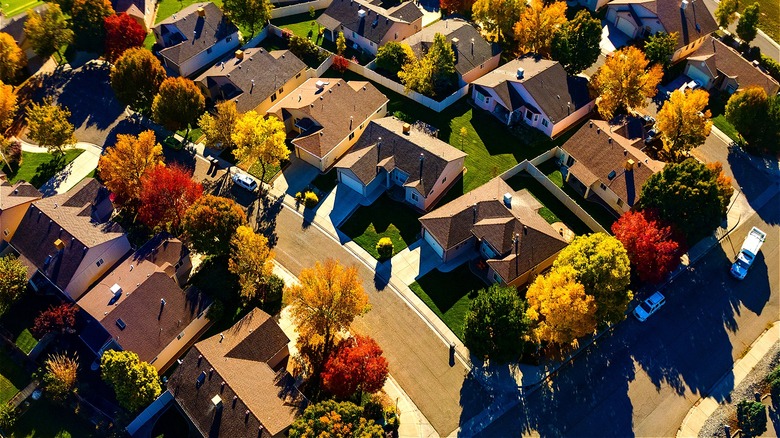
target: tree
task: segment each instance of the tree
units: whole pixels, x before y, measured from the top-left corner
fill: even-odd
[[[346,45],[346,40],[343,32],[339,32],[336,41],[336,50],[338,55],[343,55],[343,54],[346,50],[347,46]]]
[[[740,39],[746,43],[750,43],[756,37],[757,33],[760,16],[760,7],[758,2],[756,2],[751,5],[746,7],[739,19],[736,29],[736,32]]]
[[[231,238],[238,227],[246,224],[246,215],[240,206],[232,199],[206,194],[193,203],[186,212],[182,223],[182,227],[192,247],[199,252],[211,255],[226,255],[230,250],[230,244]]]
[[[397,75],[404,65],[416,58],[410,46],[406,44],[393,41],[390,41],[379,47],[376,58],[376,66],[392,75]]]
[[[725,114],[728,121],[733,124],[741,136],[749,146],[758,150],[765,149],[772,151],[780,151],[780,98],[773,96],[769,97],[763,87],[751,86],[732,95],[727,102]]]
[[[39,339],[50,333],[57,333],[61,334],[70,333],[75,333],[76,316],[79,308],[72,304],[66,303],[55,306],[51,306],[46,310],[41,312],[35,319],[31,331],[34,336]]]
[[[382,428],[372,420],[363,417],[363,408],[350,402],[337,402],[333,400],[325,400],[318,403],[308,406],[300,417],[294,421],[289,431],[289,438],[341,437],[384,438],[385,434]]]
[[[238,111],[234,100],[226,100],[216,104],[214,113],[205,112],[199,119],[198,124],[202,131],[205,137],[205,145],[211,148],[221,150],[233,147],[232,135],[237,121],[240,115]]]
[[[17,109],[17,96],[12,85],[7,85],[0,81],[0,134],[10,127],[13,122]]]
[[[290,151],[285,144],[286,134],[285,124],[274,116],[264,117],[253,110],[241,115],[237,122],[232,137],[236,147],[234,154],[237,159],[248,168],[258,162],[261,167],[261,180],[265,181],[267,167],[276,165],[289,157]]]
[[[190,178],[191,172],[176,164],[169,166],[159,165],[147,171],[141,179],[141,185],[140,198],[141,206],[138,211],[140,220],[149,227],[155,229],[162,229],[178,235],[182,218],[190,206],[202,195],[203,189],[201,184],[194,181]]]
[[[13,255],[7,255],[0,258],[0,315],[6,312],[10,306],[20,298],[25,291],[27,286],[27,266]]]
[[[64,60],[61,51],[62,47],[72,43],[74,35],[66,18],[59,5],[55,3],[47,3],[47,7],[42,9],[39,13],[36,9],[29,9],[24,31],[35,53],[45,60],[56,53],[58,55],[60,63]]]
[[[706,164],[707,168],[709,169],[718,188],[719,195],[721,202],[721,215],[725,217],[734,189],[732,185],[731,186],[732,178],[727,175],[723,169],[722,163],[717,161]]]
[[[148,363],[141,361],[136,353],[127,351],[106,350],[101,357],[101,378],[112,387],[115,392],[117,400],[121,406],[133,413],[145,407],[155,400],[161,393],[162,389],[160,380],[156,369]]]
[[[105,52],[108,60],[113,62],[117,59],[128,49],[142,46],[146,37],[146,32],[140,24],[131,16],[124,12],[122,13],[109,16],[105,18],[104,23],[105,31],[106,35],[105,40]]]
[[[268,245],[268,241],[265,236],[255,233],[250,227],[241,225],[237,228],[230,242],[230,256],[228,270],[239,278],[240,291],[242,300],[248,302],[253,300],[265,291],[269,280],[273,273],[273,265],[274,255]],[[267,296],[259,296],[261,303],[267,302]]]
[[[270,20],[272,6],[270,0],[227,0],[223,2],[223,10],[230,20],[240,27],[248,29],[250,33],[249,39],[253,38],[256,28],[261,28]]]
[[[75,385],[77,378],[77,372],[79,364],[77,355],[71,356],[64,354],[54,354],[49,356],[45,362],[45,372],[43,380],[47,394],[53,399],[59,401],[63,400],[72,392],[76,391]]]
[[[742,400],[737,405],[737,421],[743,435],[750,437],[756,437],[762,435],[767,429],[766,408],[760,401]]]
[[[659,32],[652,35],[647,38],[644,45],[644,51],[647,58],[651,64],[657,64],[665,68],[669,66],[676,47],[678,34],[675,32],[669,33],[663,32]]]
[[[86,51],[97,52],[103,49],[106,35],[105,31],[104,22],[105,18],[115,14],[112,6],[110,0],[73,0],[72,5],[71,14],[76,46]]]
[[[714,14],[719,27],[727,29],[736,18],[739,5],[739,0],[720,0]]]
[[[561,269],[566,266],[573,268],[576,281],[584,286],[585,292],[594,298],[597,310],[595,315],[597,323],[615,323],[622,320],[626,309],[633,296],[632,292],[628,288],[630,281],[630,263],[626,250],[618,239],[603,233],[594,233],[588,235],[578,236],[565,248],[561,251],[553,265],[554,269]]]
[[[361,399],[364,393],[374,393],[382,389],[389,373],[387,360],[382,356],[383,352],[375,340],[369,337],[357,335],[342,341],[336,349],[333,355],[326,363],[322,374],[323,384],[326,390],[335,396],[345,400],[358,393],[358,399]]]
[[[115,196],[115,202],[121,205],[137,202],[140,197],[142,176],[149,170],[164,163],[164,158],[162,152],[162,146],[157,142],[153,131],[147,130],[137,136],[121,134],[117,135],[117,141],[115,145],[106,149],[104,153],[100,158],[98,165],[99,174],[105,185]]]
[[[0,427],[4,430],[9,430],[13,428],[18,418],[19,412],[15,406],[9,402],[10,403],[0,403]]]
[[[681,163],[675,164],[667,164],[662,171],[654,174],[646,181],[641,190],[641,197],[637,206],[641,209],[655,209],[662,220],[676,225],[685,236],[689,244],[693,244],[716,228],[719,224],[721,219],[721,207],[722,203],[716,175],[703,164],[690,157]]]
[[[576,280],[577,274],[571,266],[565,266],[551,270],[545,275],[538,276],[528,289],[525,296],[528,301],[527,317],[533,328],[533,335],[536,340],[555,343],[560,345],[575,343],[577,339],[595,331],[597,322],[596,318],[597,304],[593,296],[586,294],[584,286]]]
[[[167,75],[164,68],[160,62],[150,51],[143,48],[131,48],[124,52],[112,67],[110,76],[112,88],[120,101],[134,110],[146,113],[150,110],[154,98]]]
[[[519,19],[525,7],[525,2],[521,0],[476,0],[472,7],[472,16],[474,20],[480,24],[486,33],[496,41],[504,43],[509,43],[513,38],[512,30],[514,25]]]
[[[28,128],[28,136],[42,147],[46,148],[53,154],[60,156],[64,154],[64,148],[77,143],[74,134],[75,127],[67,120],[71,115],[70,111],[55,103],[51,97],[47,97],[41,104],[31,103],[28,108],[26,114],[26,121]]]
[[[414,59],[405,64],[398,73],[398,77],[405,88],[406,92],[414,91],[424,95],[434,96],[433,77],[433,65],[429,57],[424,57],[421,59]]]
[[[474,2],[467,0],[441,0],[439,3],[440,8],[444,13],[446,15],[457,13],[464,13],[467,11],[471,12],[471,4]]]
[[[350,61],[344,57],[340,55],[335,55],[333,58],[332,68],[336,71],[340,73],[345,72],[348,68]]]
[[[21,143],[17,140],[12,140],[5,138],[0,134],[0,161],[1,159],[10,170],[18,170],[22,157],[22,152]]]
[[[182,77],[169,77],[163,81],[152,103],[152,118],[170,131],[186,130],[184,138],[188,138],[191,125],[196,123],[205,108],[205,99],[200,90],[193,81]]]
[[[434,93],[441,95],[448,91],[452,84],[455,78],[455,54],[452,45],[443,34],[436,33],[432,44],[425,58],[430,58],[433,70],[432,77],[434,89]]]
[[[581,10],[575,15],[574,19],[563,23],[553,35],[551,43],[551,53],[552,59],[559,61],[566,71],[572,75],[578,74],[595,63],[601,53],[599,44],[601,40],[602,29],[600,20],[596,19],[587,10]]]
[[[592,78],[591,85],[598,95],[597,103],[599,113],[606,119],[611,119],[615,112],[622,109],[629,110],[635,108],[644,107],[647,99],[653,97],[657,92],[657,86],[661,79],[663,74],[661,65],[655,65],[649,68],[649,62],[641,51],[634,47],[627,47],[617,51],[610,55]]]
[[[4,32],[0,32],[0,81],[7,82],[12,82],[17,76],[19,72],[26,64],[26,57],[24,53],[18,45],[12,36]]]
[[[551,53],[551,47],[553,36],[566,21],[566,3],[561,1],[546,3],[541,0],[531,0],[530,4],[525,8],[518,21],[514,24],[513,31],[521,52],[526,53],[534,53],[549,58]]]
[[[710,132],[712,124],[710,111],[704,109],[708,106],[709,94],[705,90],[675,90],[664,104],[657,116],[657,129],[659,130],[665,152],[673,159],[677,160],[692,149],[704,143]]]
[[[392,257],[394,250],[394,246],[392,240],[388,237],[381,237],[374,248],[378,254],[380,259],[387,259]]]
[[[627,252],[631,264],[641,280],[645,282],[658,283],[669,273],[679,265],[681,256],[683,251],[680,243],[675,239],[670,226],[662,222],[653,210],[643,210],[639,211],[629,211],[613,224],[611,228],[615,236],[623,245]]]
[[[510,286],[504,287],[494,284],[487,289],[480,290],[477,297],[473,300],[465,317],[464,334],[465,344],[473,354],[481,358],[489,358],[491,362],[499,363],[512,362],[518,360],[522,354],[525,343],[525,339],[529,326],[529,322],[525,315],[526,305],[519,297],[515,288]]]

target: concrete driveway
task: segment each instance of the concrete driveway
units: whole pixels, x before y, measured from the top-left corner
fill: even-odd
[[[406,285],[412,284],[416,279],[425,275],[442,264],[442,260],[424,239],[419,239],[381,265],[389,264],[392,270],[392,274]],[[381,270],[378,266],[377,271]]]
[[[602,36],[600,46],[602,54],[606,55],[613,52],[618,49],[627,45],[630,40],[628,36],[616,28],[613,24],[606,21],[607,20],[602,20]]]
[[[308,187],[311,183],[319,174],[319,170],[315,167],[296,157],[291,155],[289,164],[273,182],[273,187],[278,190],[292,196]]]

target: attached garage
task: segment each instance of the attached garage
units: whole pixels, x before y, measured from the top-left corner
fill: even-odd
[[[705,72],[709,71],[704,61],[689,61],[686,69],[685,74],[697,83],[707,89],[711,88],[711,76]]]
[[[338,173],[338,181],[353,190],[365,196],[365,187],[362,183],[350,170],[338,168],[340,169],[337,169]]]
[[[439,257],[444,258],[444,250],[430,233],[423,226],[423,235],[424,239],[436,253]]]
[[[636,32],[637,28],[633,21],[629,18],[618,14],[615,24],[618,29],[625,34],[632,38],[636,37]]]

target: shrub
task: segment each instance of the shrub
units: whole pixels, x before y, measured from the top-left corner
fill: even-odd
[[[304,200],[304,204],[305,208],[309,208],[310,209],[314,208],[318,203],[319,201],[318,197],[314,192],[310,191],[309,191],[305,193]]]
[[[21,162],[22,156],[22,152],[21,143],[18,141],[10,141],[2,152],[8,164],[12,170],[17,170]],[[1,162],[0,166],[2,166]]]
[[[18,413],[15,407],[8,403],[0,405],[0,426],[3,430],[7,431],[12,428],[15,424],[17,419]]]
[[[772,58],[761,53],[760,59],[760,63],[775,80],[780,81],[780,63]]]
[[[415,121],[412,117],[405,113],[401,111],[395,111],[393,114],[394,117],[399,120],[408,123],[412,123]]]
[[[400,415],[394,406],[388,406],[384,408],[385,423],[385,430],[392,432],[397,432],[400,426]]]
[[[778,366],[767,376],[766,380],[769,384],[771,393],[773,398],[777,398],[780,397],[780,366]]]
[[[390,238],[386,237],[381,237],[376,246],[376,250],[378,253],[381,259],[385,259],[390,257],[393,255],[394,249],[393,243]]]
[[[207,314],[207,318],[213,321],[219,320],[223,317],[225,309],[223,302],[219,300],[215,300],[208,309]]]
[[[766,431],[766,408],[761,402],[746,400],[741,400],[737,406],[737,418],[739,426],[742,430],[743,434],[749,436],[758,436],[762,434]]]
[[[349,61],[347,59],[340,55],[336,55],[333,60],[332,67],[338,72],[342,73],[347,70]]]
[[[282,37],[286,40],[289,41],[294,35],[293,31],[287,28],[283,28],[281,32]]]

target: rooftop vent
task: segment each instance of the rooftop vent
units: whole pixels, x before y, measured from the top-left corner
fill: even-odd
[[[507,192],[503,196],[503,201],[505,205],[507,208],[511,208],[512,206],[512,194]]]
[[[365,18],[367,15],[367,11],[363,9],[359,9],[358,12],[358,17],[361,18]]]
[[[199,7],[197,10],[197,13],[199,17],[205,17],[205,9],[203,7]]]
[[[205,381],[206,377],[206,372],[204,371],[202,371],[199,375],[196,380],[196,388],[200,388]]]
[[[451,40],[453,45],[457,46],[459,42],[459,39],[457,37],[453,37]]]
[[[115,296],[118,296],[122,294],[122,290],[121,286],[115,283],[115,284],[110,287],[110,289],[111,293]]]
[[[120,330],[124,330],[126,327],[126,323],[120,318],[119,317],[116,321],[116,325],[118,326]]]
[[[239,60],[243,60],[244,56],[244,54],[243,50],[236,50],[235,53],[235,58]]]
[[[689,1],[687,0],[682,0],[680,7],[682,10],[686,10],[689,4]]]
[[[409,123],[404,123],[402,127],[402,131],[404,134],[408,135],[410,134],[411,126]]]
[[[217,409],[222,407],[222,400],[219,395],[215,395],[211,400],[211,401],[215,408],[217,408]]]
[[[518,68],[516,74],[517,79],[522,79],[524,76],[524,68]]]
[[[610,181],[613,180],[616,176],[616,172],[617,171],[613,170],[608,174],[608,178]]]
[[[320,90],[324,89],[324,86],[328,84],[328,82],[327,82],[319,80],[315,82],[315,84],[316,88]]]
[[[635,163],[633,159],[628,159],[625,164],[625,170],[628,171],[632,171]]]

